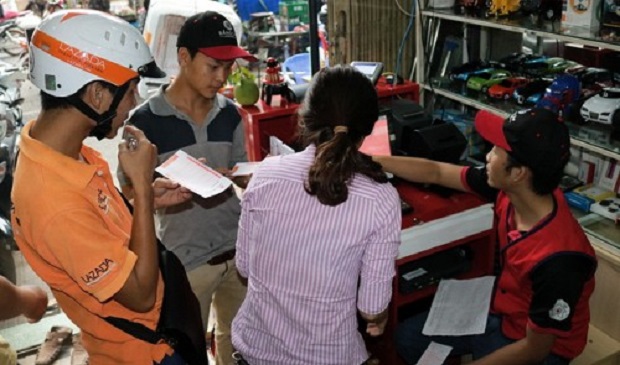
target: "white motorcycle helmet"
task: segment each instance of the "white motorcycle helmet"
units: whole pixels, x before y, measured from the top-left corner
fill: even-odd
[[[30,80],[45,93],[58,97],[66,97],[74,94],[85,85],[93,81],[102,80],[119,87],[138,76],[159,77],[164,76],[156,65],[147,45],[138,30],[122,19],[105,13],[91,10],[64,10],[55,13],[41,22],[35,30],[30,45],[31,59]]]
[[[41,22],[35,30],[30,45],[30,79],[42,92],[57,97],[68,97],[68,101],[98,124],[110,124],[116,114],[116,110],[126,91],[130,81],[141,76],[157,78],[166,76],[157,66],[142,36],[137,29],[122,19],[102,12],[90,10],[62,10],[52,14]],[[119,88],[109,110],[101,115],[97,113],[76,96],[76,92],[93,81],[104,81]],[[94,136],[103,138],[100,132]]]

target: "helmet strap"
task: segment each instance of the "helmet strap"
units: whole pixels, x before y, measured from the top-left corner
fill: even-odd
[[[112,121],[117,114],[117,109],[124,96],[128,89],[130,83],[128,82],[119,87],[118,87],[111,104],[107,111],[100,114],[98,113],[88,105],[79,97],[75,94],[69,97],[68,100],[72,105],[85,115],[96,122],[98,124],[90,131],[90,136],[93,136],[100,140],[104,139],[108,133],[112,130]]]

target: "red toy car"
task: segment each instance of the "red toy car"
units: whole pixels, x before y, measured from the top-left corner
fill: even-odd
[[[521,77],[516,77],[510,78],[504,80],[498,84],[491,86],[488,91],[489,96],[495,99],[502,99],[507,100],[511,98],[515,90],[520,87],[524,86],[531,80]]]

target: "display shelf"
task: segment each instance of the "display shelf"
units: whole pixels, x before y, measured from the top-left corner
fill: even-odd
[[[594,237],[597,242],[604,242],[610,245],[616,249],[615,252],[620,251],[620,226],[616,224],[610,219],[606,218],[594,213],[586,214],[580,213],[581,217],[577,217],[579,222],[590,239],[591,243]],[[575,213],[573,214],[576,216],[579,214]]]
[[[620,51],[620,43],[602,39],[596,32],[584,27],[572,27],[562,26],[557,22],[543,22],[540,24],[533,23],[530,17],[524,17],[519,19],[499,18],[484,18],[455,14],[453,10],[425,10],[421,12],[423,16],[455,21],[461,23],[468,24],[520,33],[525,32],[536,36],[555,39],[567,42],[573,42],[589,46],[606,48],[611,50]]]
[[[620,43],[607,40],[600,37],[598,33],[585,28],[560,26],[559,22],[547,22],[533,23],[531,17],[524,17],[519,19],[501,18],[483,18],[466,15],[455,14],[453,10],[442,10],[422,9],[418,14],[418,32],[422,29],[421,23],[423,19],[435,18],[439,20],[446,20],[464,24],[497,29],[551,39],[620,51]],[[424,50],[427,45],[420,34],[416,40],[417,52],[419,56],[420,69],[425,71],[417,74],[417,79],[423,90],[477,109],[485,109],[504,117],[528,106],[521,106],[511,101],[495,101],[483,94],[468,91],[463,83],[456,83],[444,78],[428,78],[428,72],[424,58],[426,54]],[[570,130],[572,146],[609,158],[620,160],[620,132],[614,132],[607,126],[594,123],[587,124],[567,122]],[[620,226],[608,219],[594,214],[576,214],[586,233],[591,242],[598,242],[616,250],[620,250]]]
[[[618,160],[620,160],[620,140],[616,133],[610,133],[609,128],[595,124],[581,125],[574,123],[567,122],[571,135],[571,144],[576,147],[583,148],[603,156]],[[424,85],[424,89],[433,93],[475,108],[488,110],[500,116],[505,117],[525,107],[521,106],[509,101],[494,101],[488,97],[480,95],[474,92],[467,92],[464,87],[459,86],[450,88],[445,87],[432,87],[429,85]]]

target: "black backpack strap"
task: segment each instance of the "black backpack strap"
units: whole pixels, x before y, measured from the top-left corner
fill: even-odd
[[[102,317],[104,320],[115,327],[132,336],[143,341],[153,344],[157,344],[161,340],[164,338],[160,334],[155,331],[150,329],[142,324],[134,322],[128,320],[123,318],[113,317]]]
[[[115,317],[101,317],[107,322],[115,327],[132,336],[143,341],[153,344],[157,343],[164,338],[157,332],[139,323],[133,322],[123,318]],[[133,213],[133,207],[125,196],[119,191],[119,193],[130,212]]]

